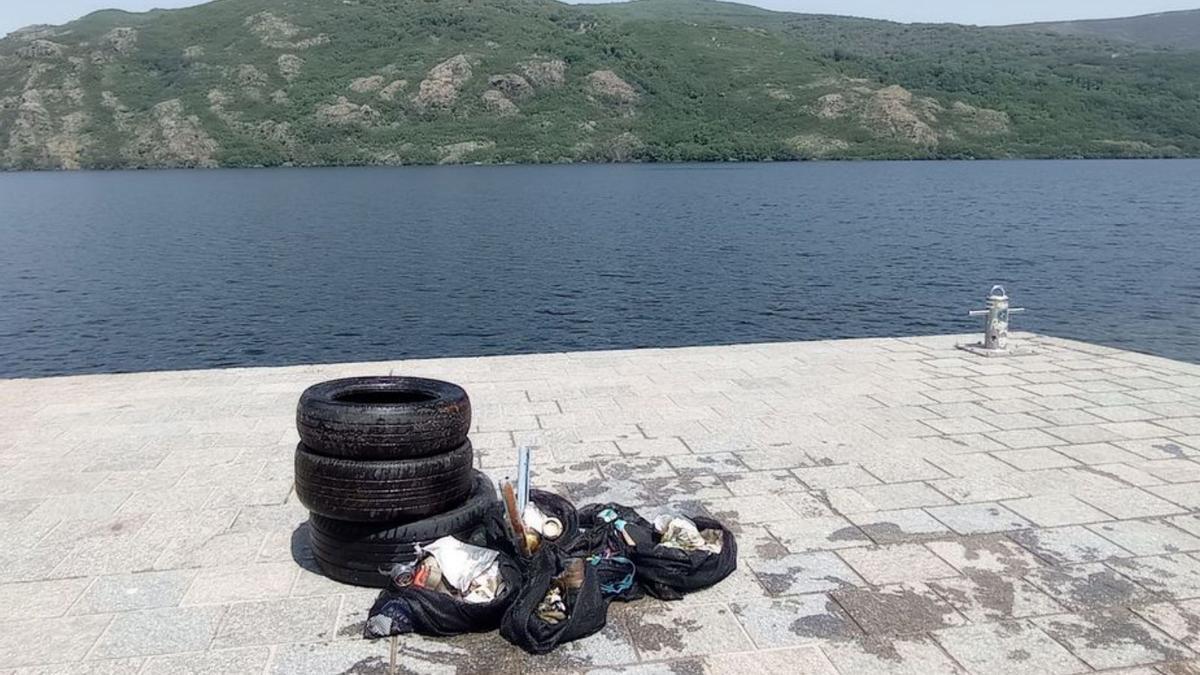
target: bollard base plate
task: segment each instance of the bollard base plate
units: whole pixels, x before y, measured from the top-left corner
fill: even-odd
[[[955,346],[959,349],[963,350],[975,355],[992,358],[997,357],[1027,356],[1033,355],[1037,352],[1029,348],[1017,345],[1011,345],[1004,349],[988,349],[981,343],[973,343],[969,344],[959,344]]]

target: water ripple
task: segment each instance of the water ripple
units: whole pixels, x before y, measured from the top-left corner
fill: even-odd
[[[1200,362],[1200,194],[1200,161],[1134,162],[814,163],[719,166],[601,166],[0,174],[0,377],[287,363],[975,331],[977,322],[965,316],[993,282],[1005,283],[1028,312],[1016,326]]]

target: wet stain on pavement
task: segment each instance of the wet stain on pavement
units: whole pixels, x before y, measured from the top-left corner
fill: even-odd
[[[917,633],[961,624],[965,621],[948,603],[940,598],[930,589],[918,584],[912,584],[885,589],[833,591],[832,595],[839,603],[867,633],[871,635]]]

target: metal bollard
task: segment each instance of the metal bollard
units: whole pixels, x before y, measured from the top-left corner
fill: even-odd
[[[991,356],[1007,355],[1011,353],[1008,344],[1008,330],[1010,314],[1024,312],[1025,308],[1011,308],[1009,298],[1003,286],[994,284],[987,298],[988,308],[983,310],[973,310],[969,312],[969,316],[986,316],[983,343],[973,345],[959,345],[964,349],[980,355]]]

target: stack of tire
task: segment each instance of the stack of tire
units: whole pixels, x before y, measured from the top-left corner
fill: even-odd
[[[297,426],[301,440],[295,455],[295,482],[298,499],[310,510],[311,545],[317,564],[328,577],[344,583],[381,588],[389,581],[383,572],[396,563],[412,561],[417,543],[426,544],[449,534],[463,537],[475,529],[498,500],[491,482],[483,473],[474,470],[474,451],[468,438],[472,409],[466,392],[459,386],[443,381],[406,377],[359,377],[322,382],[305,390],[297,406]]]

